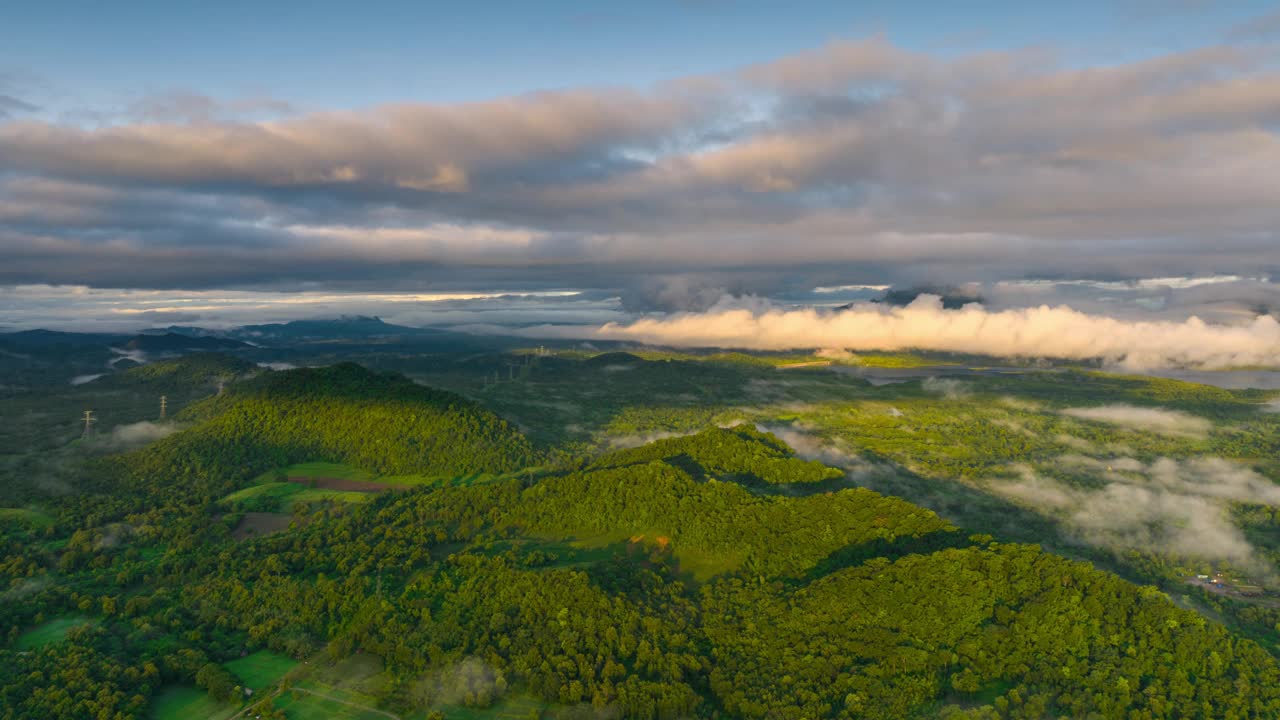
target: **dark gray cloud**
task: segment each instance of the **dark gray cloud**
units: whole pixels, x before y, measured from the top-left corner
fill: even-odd
[[[1229,39],[1238,42],[1242,41],[1247,42],[1266,41],[1280,38],[1280,8],[1271,12],[1257,16],[1232,28],[1228,34]]]
[[[40,109],[36,106],[9,95],[0,94],[0,121],[14,115],[21,113],[33,112]]]
[[[225,101],[205,95],[181,90],[173,90],[147,95],[132,102],[124,114],[130,120],[146,123],[187,123],[192,124],[278,118],[295,114],[297,109],[286,101],[265,97],[243,97]]]
[[[90,129],[14,117],[0,125],[0,283],[66,283],[118,287],[283,287],[309,282],[335,287],[502,286],[618,289],[628,308],[705,308],[724,294],[773,293],[848,283],[948,284],[1026,277],[1123,278],[1216,273],[1256,276],[1280,269],[1280,78],[1257,48],[1210,47],[1118,66],[1067,68],[1045,50],[937,58],[876,39],[842,43],[714,76],[691,77],[647,89],[578,89],[451,105],[408,103],[364,110],[305,113],[264,100],[218,101],[195,94],[171,93],[140,101],[126,121]]]

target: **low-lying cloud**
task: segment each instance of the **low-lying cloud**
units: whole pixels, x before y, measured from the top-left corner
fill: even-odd
[[[1046,357],[1079,360],[1100,359],[1134,369],[1170,366],[1215,368],[1275,364],[1280,354],[1280,324],[1268,314],[1239,325],[1212,325],[1193,317],[1184,321],[1136,321],[1082,313],[1062,305],[992,311],[975,304],[956,310],[945,310],[937,296],[923,295],[905,308],[866,303],[839,310],[780,308],[759,300],[744,307],[728,301],[705,313],[684,313],[640,319],[627,324],[609,323],[599,327],[536,327],[522,332],[531,336],[618,340],[670,346],[781,350],[842,347],[857,350],[895,351],[910,350],[940,351],[1011,357]]]
[[[1104,406],[1081,408],[1070,408],[1063,410],[1062,414],[1080,419],[1117,425],[1133,429],[1180,437],[1205,437],[1213,427],[1210,420],[1179,411],[1157,408],[1138,407],[1122,404],[1113,404]]]
[[[137,445],[144,444],[165,438],[177,431],[177,427],[171,424],[158,423],[147,421],[141,421],[135,423],[117,426],[112,431],[110,438],[112,442],[124,445]]]
[[[1018,479],[992,483],[994,491],[1063,519],[1069,529],[1087,543],[1114,549],[1137,549],[1192,558],[1227,561],[1265,575],[1275,573],[1264,565],[1242,531],[1230,519],[1230,504],[1235,502],[1280,505],[1280,486],[1239,463],[1217,458],[1178,460],[1162,458],[1148,464],[1132,458],[1097,459],[1070,454],[1059,459],[1058,465],[1102,480],[1102,485],[1086,485],[1052,478],[1023,466]]]
[[[791,447],[799,457],[808,460],[817,460],[824,464],[842,469],[853,476],[862,476],[876,470],[876,466],[862,457],[831,442],[793,426],[757,424],[756,428],[761,431],[770,432]]]

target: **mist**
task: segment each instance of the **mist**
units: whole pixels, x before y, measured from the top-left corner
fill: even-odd
[[[136,423],[121,425],[113,428],[110,438],[111,443],[124,446],[139,445],[148,443],[165,438],[180,429],[174,425],[157,423],[148,421],[141,421]]]
[[[1115,425],[1137,430],[1148,431],[1171,436],[1197,438],[1206,437],[1212,427],[1212,423],[1206,419],[1178,411],[1158,408],[1145,408],[1122,404],[1085,408],[1070,408],[1063,410],[1062,414],[1076,418]]]
[[[1093,486],[1049,477],[1025,465],[1017,468],[1018,478],[993,482],[993,491],[1063,520],[1070,531],[1087,543],[1116,550],[1136,549],[1191,558],[1230,562],[1265,576],[1273,573],[1229,515],[1232,502],[1280,505],[1280,486],[1241,464],[1214,457],[1179,460],[1160,458],[1148,464],[1129,457],[1098,459],[1068,454],[1057,459],[1055,466],[1101,481]]]

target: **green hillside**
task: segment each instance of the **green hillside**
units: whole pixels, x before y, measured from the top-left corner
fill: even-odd
[[[269,372],[190,408],[183,417],[198,420],[197,424],[140,451],[112,460],[113,470],[127,485],[170,485],[200,501],[221,497],[262,471],[302,462],[328,462],[348,464],[377,474],[462,475],[477,472],[508,472],[534,463],[537,456],[529,442],[506,421],[454,394],[420,386],[399,375],[375,373],[351,362],[325,368]]]
[[[1280,662],[1258,643],[1175,603],[1162,592],[1029,545],[974,533],[917,504],[856,485],[854,475],[801,457],[777,436],[744,423],[592,454],[563,454],[552,464],[510,422],[458,395],[348,363],[316,369],[252,372],[182,412],[183,431],[94,465],[85,492],[64,495],[40,508],[48,522],[0,524],[0,688],[0,719],[212,716],[450,718],[533,716],[549,718],[1115,718],[1280,716]],[[153,378],[209,376],[205,358],[151,371]],[[908,386],[895,401],[910,414],[935,401]],[[870,423],[849,443],[876,441]]]

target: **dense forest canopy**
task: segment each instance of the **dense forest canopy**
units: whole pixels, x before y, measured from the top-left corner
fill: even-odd
[[[1257,395],[1089,374],[1027,375],[1023,400],[964,404],[978,392],[1004,398],[1009,382],[976,378],[964,386],[902,385],[889,405],[866,383],[717,356],[706,360],[614,353],[577,359],[524,356],[520,377],[496,386],[483,368],[473,376],[440,376],[470,398],[351,362],[275,372],[223,355],[204,354],[115,373],[96,391],[157,393],[198,386],[166,436],[135,450],[85,456],[74,493],[22,495],[0,518],[0,632],[0,718],[173,717],[166,700],[189,690],[229,715],[244,704],[265,717],[298,717],[323,695],[398,718],[507,716],[515,706],[548,717],[951,718],[1136,717],[1280,717],[1280,666],[1265,641],[1280,620],[1266,603],[1241,604],[1207,595],[1226,625],[1178,605],[1165,593],[1029,544],[987,534],[890,494],[915,492],[933,476],[996,461],[954,453],[942,440],[982,412],[995,457],[1057,457],[1058,436],[1123,438],[1137,456],[1234,447],[1242,458],[1276,435],[1256,415]],[[1161,436],[1105,426],[1024,403],[1060,403],[1071,386],[1133,403],[1161,403],[1232,423],[1232,432]],[[517,408],[535,383],[564,394],[574,381],[608,413],[600,442],[534,440],[485,405]],[[759,422],[822,434],[827,456],[858,447],[857,472],[803,457]],[[365,656],[377,665],[361,690],[317,683],[323,668]],[[781,387],[814,401],[766,416],[741,405],[743,392],[765,398]],[[1238,506],[1239,519],[1263,547],[1276,519],[1269,506]],[[700,411],[678,397],[694,390],[731,399]],[[648,402],[610,400],[623,382],[647,387]],[[244,669],[261,656],[289,669],[271,676]],[[922,474],[883,472],[899,453]],[[856,399],[845,407],[830,405],[833,392]],[[913,450],[902,443],[906,428],[918,439]],[[992,500],[974,487],[975,507]]]

